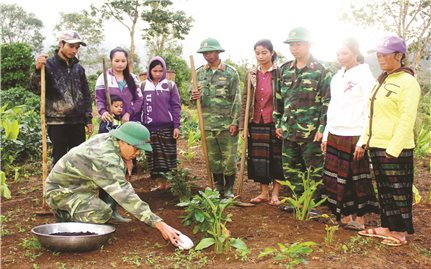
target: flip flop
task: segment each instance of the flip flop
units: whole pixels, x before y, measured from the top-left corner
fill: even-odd
[[[407,244],[407,240],[406,239],[402,240],[398,238],[391,236],[389,236],[385,238],[381,243],[388,246],[399,246]]]
[[[376,228],[371,228],[369,229],[363,230],[358,232],[359,235],[364,236],[380,238],[386,239],[387,237],[387,236],[380,234],[379,235],[376,231]]]
[[[354,220],[351,221],[344,226],[343,228],[350,230],[359,231],[363,231],[365,229],[365,225],[364,224],[360,224],[360,223]]]
[[[258,196],[259,197],[256,197],[250,200],[250,203],[257,204],[265,202],[267,202],[270,200],[266,198],[262,198]]]

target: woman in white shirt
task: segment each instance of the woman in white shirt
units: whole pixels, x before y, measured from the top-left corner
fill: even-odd
[[[345,228],[349,229],[360,230],[364,229],[365,220],[363,215],[373,212],[378,213],[378,205],[372,183],[370,172],[368,157],[362,147],[362,136],[367,118],[367,108],[368,98],[375,81],[368,65],[363,63],[363,57],[360,52],[358,42],[352,38],[347,38],[337,51],[337,59],[342,67],[331,80],[331,99],[328,109],[327,124],[321,146],[325,156],[324,172],[323,173],[325,197],[328,197],[327,204],[332,212]]]

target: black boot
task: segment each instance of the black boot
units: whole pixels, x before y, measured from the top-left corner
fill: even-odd
[[[221,197],[223,195],[224,179],[223,174],[217,174],[213,173],[213,178],[215,186],[215,190],[217,190],[220,194]]]
[[[233,190],[235,179],[235,173],[234,175],[226,176],[225,175],[226,185],[224,193],[224,197],[227,198],[233,198],[234,196]]]
[[[111,207],[112,211],[112,214],[111,219],[118,222],[130,222],[131,220],[132,219],[122,217],[118,212],[117,209],[117,203],[107,192],[102,189],[101,189],[99,193],[99,198],[102,200]]]

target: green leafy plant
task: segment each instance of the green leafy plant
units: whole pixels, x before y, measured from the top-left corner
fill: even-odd
[[[190,200],[192,195],[191,190],[191,182],[196,181],[199,179],[197,176],[191,176],[189,169],[182,168],[181,166],[176,167],[178,168],[164,174],[164,176],[170,185],[170,192],[175,196],[179,198],[180,202],[185,202]]]
[[[194,233],[200,231],[206,233],[209,237],[204,238],[196,245],[195,250],[201,250],[207,248],[213,245],[216,253],[224,253],[231,250],[232,247],[236,249],[243,258],[248,252],[246,252],[247,247],[243,240],[236,238],[232,238],[230,232],[227,228],[227,223],[231,222],[231,214],[225,214],[225,209],[233,206],[234,198],[220,200],[220,194],[216,191],[206,188],[203,193],[201,190],[198,195],[194,196],[190,202],[177,204],[180,206],[186,206],[185,212],[188,214],[183,219],[183,224],[187,226],[195,222]]]
[[[0,171],[0,181],[1,183],[0,188],[0,192],[1,196],[7,199],[10,199],[11,197],[11,192],[6,182],[6,176],[4,172],[2,171]]]
[[[18,86],[25,87],[29,85],[29,80],[31,72],[31,67],[34,62],[34,59],[32,55],[32,49],[29,44],[21,43],[16,43],[12,44],[1,44],[1,52],[2,74],[0,79],[1,83],[1,89],[4,90]]]
[[[341,245],[341,250],[345,253],[354,254],[367,255],[367,251],[371,245],[376,241],[372,238],[370,237],[365,237],[359,235],[352,237],[346,243]],[[381,245],[383,244],[378,244]]]
[[[414,151],[414,155],[417,157],[424,157],[428,156],[431,152],[431,128],[423,123],[416,138],[416,143],[415,141],[416,146]]]
[[[140,254],[136,252],[132,252],[127,255],[122,257],[122,258],[123,263],[130,264],[128,265],[133,265],[138,267],[142,265],[142,258]]]
[[[42,253],[38,251],[41,249],[41,245],[37,238],[35,237],[33,237],[29,239],[21,239],[22,241],[20,245],[25,249],[25,256],[29,258],[33,261],[38,257],[42,255]]]
[[[303,257],[306,256],[313,252],[312,246],[316,245],[316,243],[311,241],[305,242],[296,242],[292,244],[285,244],[279,243],[277,244],[279,249],[268,247],[263,250],[258,256],[258,258],[269,256],[271,256],[277,261],[281,262],[286,263],[286,268],[293,268],[297,265],[302,263],[307,265],[307,260]]]
[[[198,250],[191,249],[187,251],[182,251],[178,249],[176,249],[174,254],[164,258],[169,261],[170,261],[170,263],[169,268],[178,269],[182,269],[201,268],[206,266],[208,262],[208,258],[201,253],[201,251],[196,251]]]
[[[194,157],[196,153],[196,148],[198,147],[197,142],[199,141],[200,137],[200,132],[191,129],[188,130],[188,135],[186,151],[181,151],[181,153],[185,156],[186,160],[190,162]]]
[[[288,186],[291,192],[291,197],[285,197],[280,201],[283,203],[289,202],[294,208],[295,214],[295,218],[298,220],[303,220],[308,219],[310,214],[311,210],[321,205],[328,198],[325,198],[317,202],[313,198],[316,191],[319,185],[322,185],[322,181],[316,181],[311,177],[317,173],[310,168],[306,168],[308,169],[304,172],[291,169],[293,171],[298,174],[302,181],[303,193],[296,193],[296,186],[287,180],[282,181],[278,181],[281,185]]]
[[[16,164],[23,161],[30,162],[28,161],[41,155],[41,131],[39,115],[31,108],[25,105],[19,105],[8,109],[7,104],[0,108],[0,116],[2,119],[0,127],[1,137],[1,146],[0,150],[2,155],[1,170],[4,171],[7,177],[11,174],[11,172],[17,173],[18,171]]]

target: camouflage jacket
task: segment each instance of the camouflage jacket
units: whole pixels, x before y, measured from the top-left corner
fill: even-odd
[[[197,74],[198,86],[201,86],[201,104],[204,122],[204,126],[206,130],[228,130],[231,125],[239,125],[239,119],[241,100],[241,94],[239,86],[239,76],[236,70],[232,67],[226,64],[221,63],[214,73],[208,65],[202,66],[197,69]]]
[[[79,146],[75,147],[62,157],[52,170],[46,180],[46,191],[45,196],[51,192],[61,192],[65,194],[65,197],[70,197],[70,194],[82,194],[84,198],[93,195],[97,195],[98,188],[102,188],[119,204],[126,210],[142,221],[149,225],[153,226],[162,219],[153,213],[148,204],[140,199],[129,182],[125,180],[125,176],[126,166],[120,154],[118,140],[107,133],[96,135]],[[80,202],[85,202],[85,199],[78,201],[70,201],[78,206]]]
[[[56,50],[55,55],[47,60],[46,65],[46,72],[45,76],[46,82],[46,121],[48,125],[73,124],[92,124],[92,100],[84,68],[79,64],[79,60],[75,58],[69,60],[69,66],[58,54],[58,50]],[[41,70],[35,70],[31,78],[31,89],[38,94],[40,93]]]
[[[277,90],[275,106],[273,116],[277,127],[282,129],[284,138],[293,141],[306,141],[313,140],[316,132],[319,131],[323,134],[326,123],[327,111],[330,100],[330,82],[332,77],[329,71],[324,67],[322,63],[315,59],[311,56],[306,66],[300,70],[296,68],[296,61],[290,61],[284,64],[280,68],[280,76],[279,86]]]

